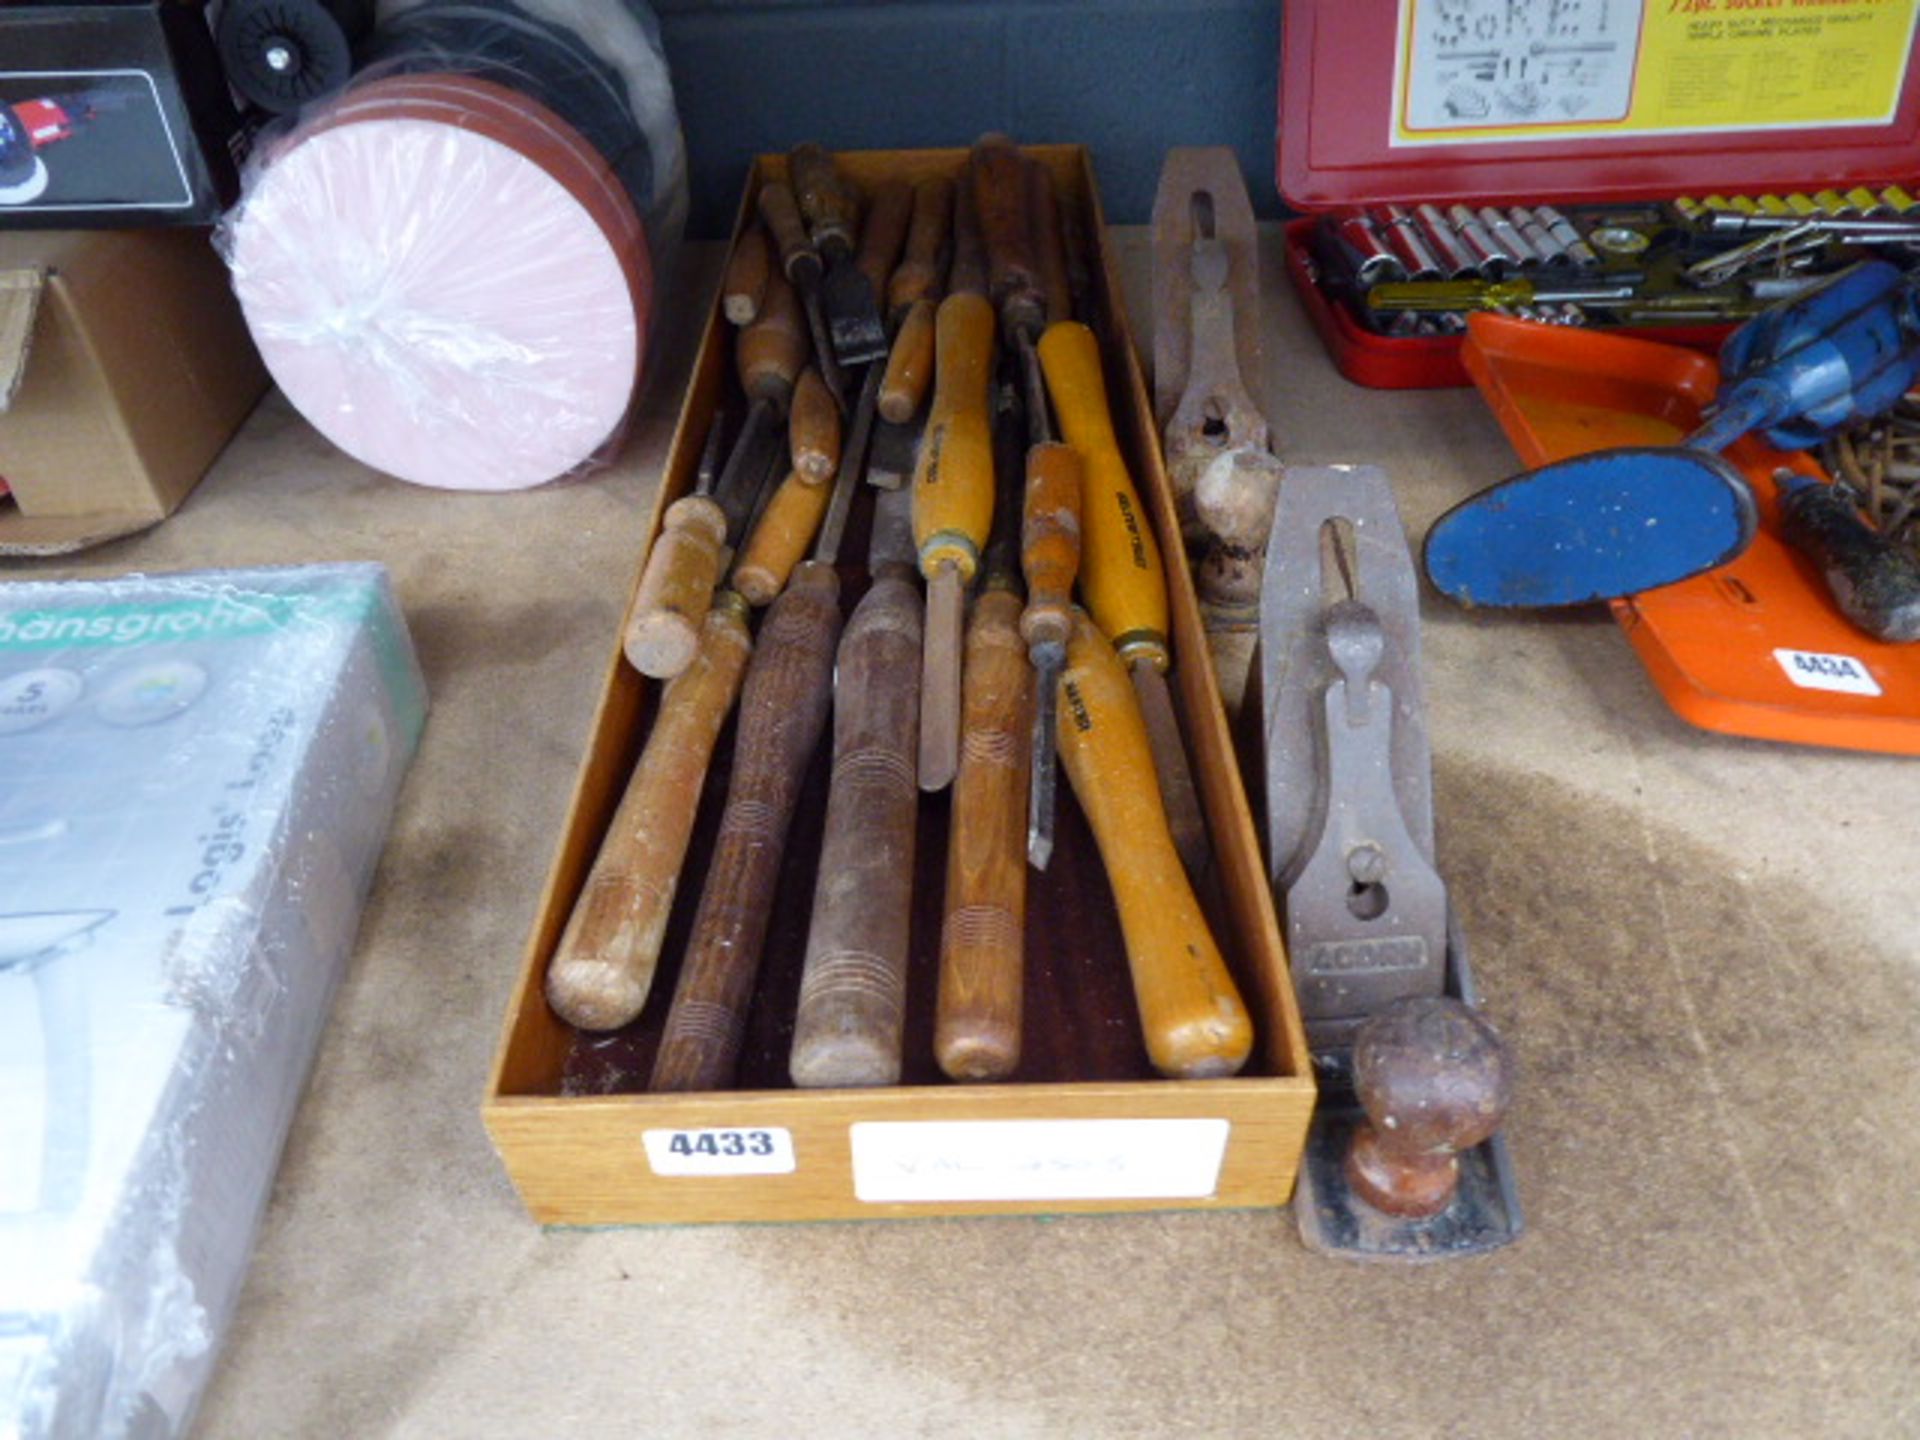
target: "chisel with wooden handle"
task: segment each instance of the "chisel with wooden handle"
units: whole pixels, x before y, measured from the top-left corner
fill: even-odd
[[[689,664],[697,650],[701,626],[723,563],[721,552],[737,544],[765,476],[772,429],[785,414],[808,353],[797,297],[783,278],[770,275],[761,312],[736,338],[736,366],[750,404],[747,419],[721,473],[713,478],[710,464],[718,427],[709,434],[709,450],[693,492],[675,501],[666,511],[637,590],[622,644],[627,658],[643,675],[669,679]]]
[[[860,232],[859,247],[853,263],[866,282],[868,291],[875,304],[884,310],[891,279],[901,259],[915,205],[914,189],[904,181],[888,180],[876,186]]]
[[[801,373],[793,389],[788,419],[788,443],[793,472],[805,483],[823,487],[837,472],[842,438],[841,418],[838,405],[816,367],[810,366]]]
[[[853,367],[885,357],[887,344],[877,296],[867,277],[854,262],[854,248],[860,224],[860,198],[856,189],[844,178],[830,153],[811,141],[793,148],[788,155],[789,172],[798,208],[806,222],[814,247],[826,265],[819,292],[835,357],[843,367]]]
[[[834,348],[822,307],[821,288],[826,265],[809,236],[791,185],[782,181],[769,181],[762,186],[756,198],[756,208],[768,231],[781,272],[799,296],[816,360],[826,383],[838,402],[845,399],[846,377]]]
[[[1078,452],[1083,467],[1081,589],[1089,612],[1109,638],[1134,679],[1176,844],[1191,873],[1201,873],[1208,859],[1207,831],[1164,676],[1170,665],[1168,593],[1158,545],[1113,429],[1097,339],[1085,324],[1070,321],[1050,324],[1037,349],[1065,441]]]
[[[913,209],[905,245],[905,252],[887,287],[888,319],[896,329],[902,324],[906,313],[918,300],[938,301],[945,279],[950,248],[954,187],[949,178],[937,177],[918,182],[914,189]]]
[[[922,619],[909,517],[910,494],[902,490],[877,495],[870,558],[874,581],[855,609],[840,641],[835,668],[833,769],[790,1060],[791,1080],[803,1089],[897,1084],[901,1071],[918,797],[915,779]]]
[[[1151,1061],[1163,1075],[1191,1080],[1235,1074],[1246,1061],[1253,1043],[1252,1019],[1227,969],[1172,840],[1142,717],[1124,666],[1098,627],[1078,610],[1059,690],[1061,758],[1097,841],[1119,912],[1141,1023]]]
[[[993,518],[994,480],[988,402],[994,345],[994,312],[985,297],[970,293],[949,294],[937,311],[935,392],[913,479],[913,524],[921,571],[928,588],[921,703],[920,786],[931,792],[951,784],[958,760],[962,626],[966,590],[976,572]]]
[[[1027,840],[1028,860],[1037,869],[1048,867],[1054,842],[1057,715],[1057,686],[1072,628],[1072,595],[1080,564],[1082,469],[1078,453],[1066,444],[1041,442],[1028,452],[1022,535],[1022,560],[1029,598],[1018,623],[1036,674],[1038,702],[1031,741],[1031,780]]]
[[[758,318],[772,267],[772,260],[765,229],[751,225],[740,237],[728,262],[723,280],[722,307],[725,318],[736,327],[745,326]]]
[[[723,1089],[733,1078],[762,953],[788,832],[804,777],[824,730],[831,701],[834,657],[841,626],[838,579],[834,565],[859,467],[844,460],[815,549],[768,611],[742,685],[731,784],[649,1087],[657,1092]]]
[[[752,644],[741,599],[722,591],[705,615],[698,652],[689,666],[665,685],[650,734],[547,971],[546,995],[557,1015],[582,1029],[604,1031],[627,1025],[641,1012],[652,984],[672,905],[716,739],[733,705]]]
[[[1020,546],[1023,437],[1016,386],[1004,381],[996,385],[996,494],[993,533],[985,554],[986,586],[972,608],[966,632],[960,761],[952,792],[934,1043],[937,1062],[950,1079],[973,1082],[1004,1079],[1020,1062],[1025,959],[1024,930],[1026,883],[1024,824],[1029,782],[1028,740],[1033,704],[1033,678],[1020,635]]]

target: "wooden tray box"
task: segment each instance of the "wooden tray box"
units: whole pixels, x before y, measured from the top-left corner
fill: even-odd
[[[615,636],[605,690],[509,1011],[482,1113],[491,1138],[533,1218],[548,1224],[753,1221],[1283,1205],[1289,1198],[1316,1092],[1263,863],[1212,672],[1168,486],[1086,149],[1047,145],[1026,151],[1046,163],[1096,251],[1094,281],[1115,423],[1169,564],[1176,700],[1206,806],[1215,860],[1199,892],[1258,1024],[1256,1052],[1241,1076],[1209,1081],[1163,1081],[1146,1066],[1104,872],[1062,773],[1059,851],[1044,880],[1029,871],[1027,1045],[1032,1059],[1009,1083],[955,1086],[933,1068],[929,1043],[946,833],[945,797],[922,802],[906,1082],[890,1089],[801,1091],[785,1087],[784,1057],[825,796],[825,756],[818,757],[791,838],[759,988],[742,1065],[742,1090],[699,1094],[620,1093],[642,1085],[672,991],[723,776],[710,778],[665,953],[645,1014],[613,1038],[582,1037],[552,1015],[542,995],[545,970],[641,747],[655,686],[625,664]],[[666,506],[690,487],[709,421],[730,379],[733,344],[714,298],[648,531],[650,544]],[[960,172],[964,150],[845,153],[840,163],[858,184]],[[786,174],[783,157],[761,156],[748,182],[735,232],[748,223],[758,183]],[[841,568],[864,561],[863,536],[850,533]],[[711,1174],[741,1149],[740,1166],[782,1173]],[[732,725],[716,747],[715,770],[726,769]],[[655,1164],[706,1169],[703,1174],[656,1174]]]

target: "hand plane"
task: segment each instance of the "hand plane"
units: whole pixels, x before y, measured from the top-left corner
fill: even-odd
[[[1163,164],[1153,214],[1154,366],[1156,420],[1162,429],[1167,465],[1219,681],[1229,714],[1237,714],[1251,668],[1265,550],[1281,470],[1270,426],[1248,388],[1261,382],[1258,234],[1238,159],[1228,147],[1172,148]]]
[[[1498,1037],[1479,1014],[1464,943],[1435,863],[1431,762],[1420,670],[1418,594],[1414,565],[1385,474],[1374,466],[1290,468],[1276,507],[1261,590],[1258,683],[1270,878],[1283,910],[1288,951],[1321,1092],[1294,1204],[1304,1240],[1312,1249],[1364,1259],[1428,1260],[1492,1250],[1518,1237],[1523,1224],[1504,1139],[1496,1132],[1510,1097],[1510,1067]]]

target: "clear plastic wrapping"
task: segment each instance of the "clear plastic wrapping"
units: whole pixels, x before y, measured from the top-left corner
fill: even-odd
[[[239,203],[219,232],[249,326],[275,379],[297,409],[339,447],[375,468],[416,483],[459,489],[516,490],[605,464],[621,443],[642,370],[658,281],[677,243],[686,208],[685,156],[656,23],[637,1],[589,7],[548,0],[415,0],[386,7],[353,84],[300,114],[256,148]]]
[[[342,565],[0,587],[0,1086],[0,1435],[24,1440],[173,1435],[186,1429],[235,1299],[282,1144],[340,974],[424,714],[425,692],[401,616],[378,565]]]

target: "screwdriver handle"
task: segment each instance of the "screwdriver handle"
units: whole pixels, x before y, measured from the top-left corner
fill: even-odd
[[[1065,440],[1079,453],[1083,467],[1081,589],[1093,617],[1129,665],[1145,659],[1160,671],[1169,667],[1167,589],[1158,546],[1114,432],[1096,337],[1086,325],[1074,321],[1049,325],[1038,346],[1047,385]]]
[[[1044,321],[1044,297],[1040,291],[1028,211],[1028,186],[1023,159],[1011,140],[1001,135],[989,135],[974,144],[970,158],[970,178],[987,260],[989,295],[999,309],[1005,331],[1036,333]]]
[[[788,440],[793,471],[807,484],[823,486],[837,473],[841,449],[841,421],[839,405],[816,367],[808,366],[800,375],[793,391],[788,426]]]
[[[918,412],[934,373],[936,302],[922,297],[911,304],[898,328],[879,392],[878,409],[884,419],[895,424],[906,424]]]
[[[853,613],[838,649],[835,689],[833,770],[790,1061],[791,1078],[798,1087],[886,1085],[900,1080],[918,800],[915,767],[919,719],[919,667],[923,624],[917,583],[897,568],[875,580]]]
[[[943,564],[952,564],[963,584],[972,580],[991,526],[995,483],[988,404],[995,330],[994,310],[982,295],[956,292],[943,300],[935,315],[935,390],[924,436],[916,460],[913,500],[914,535],[922,573],[930,579]]]
[[[723,312],[727,321],[737,327],[746,326],[758,317],[772,269],[772,262],[766,230],[759,226],[750,226],[741,236],[729,259],[723,282]]]
[[[783,277],[770,275],[759,316],[739,333],[736,340],[736,363],[742,387],[750,401],[767,401],[778,415],[785,416],[793,389],[809,355],[808,325],[795,290]]]
[[[876,188],[861,231],[855,266],[867,280],[876,305],[882,305],[888,292],[888,283],[900,256],[914,205],[914,190],[903,180],[884,181]]]
[[[769,605],[781,592],[795,568],[805,556],[830,503],[832,487],[808,482],[795,471],[788,475],[770,497],[751,534],[734,563],[731,584],[748,603],[756,607]]]
[[[800,214],[793,190],[785,181],[770,181],[762,185],[757,197],[757,209],[771,236],[782,272],[793,284],[803,287],[817,284],[824,270],[822,259],[813,247]]]
[[[723,594],[707,613],[694,661],[664,687],[652,729],[550,965],[545,992],[557,1015],[584,1030],[612,1030],[628,1024],[641,1012],[653,982],[672,905],[716,739],[733,705],[752,644],[739,598]]]
[[[727,519],[720,505],[708,496],[694,495],[679,498],[667,509],[646,563],[623,639],[623,650],[630,663],[643,675],[664,679],[678,675],[692,663],[699,648],[700,633],[720,571],[720,555],[725,542]]]
[[[837,576],[831,566],[807,562],[769,612],[743,680],[730,788],[649,1086],[654,1091],[716,1090],[732,1082],[758,971],[788,831],[807,768],[824,729],[831,698],[833,660],[840,627]]]
[[[817,143],[808,142],[794,147],[788,155],[789,174],[797,204],[814,244],[823,257],[830,259],[852,252],[859,213],[858,196],[845,181],[831,155]]]
[[[1046,644],[1064,646],[1071,635],[1073,620],[1072,593],[1080,563],[1082,467],[1078,453],[1069,444],[1053,443],[1031,447],[1028,456],[1022,539],[1022,566],[1028,589],[1028,600],[1020,622],[1021,635],[1030,647]]]
[[[1019,632],[1020,601],[1012,591],[990,586],[977,601],[966,633],[960,762],[953,789],[936,1016],[935,1053],[943,1073],[962,1082],[1004,1079],[1017,1067],[1021,1051],[1029,730],[1034,697],[1032,673]]]
[[[914,189],[914,202],[904,257],[892,276],[886,293],[889,319],[898,326],[908,310],[917,300],[937,300],[944,278],[951,231],[954,190],[951,180],[939,177],[921,181]]]
[[[1077,612],[1059,690],[1061,758],[1097,841],[1120,916],[1143,1033],[1154,1068],[1173,1078],[1207,1078],[1237,1073],[1252,1049],[1252,1019],[1227,969],[1171,839],[1145,731],[1125,667],[1085,612]]]

